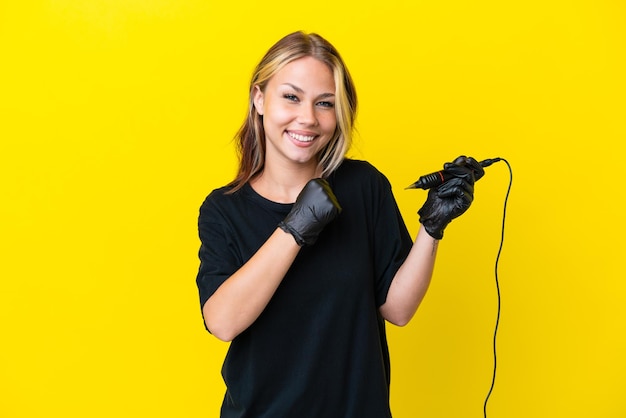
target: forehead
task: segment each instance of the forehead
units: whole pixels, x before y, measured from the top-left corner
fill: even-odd
[[[332,69],[325,63],[313,57],[305,57],[293,61],[287,64],[276,73],[270,81],[270,84],[280,85],[283,84],[292,84],[298,87],[302,88],[306,87],[330,91],[334,93],[335,87],[333,73]]]

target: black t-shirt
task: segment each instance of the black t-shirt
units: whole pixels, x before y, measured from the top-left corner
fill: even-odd
[[[387,179],[368,162],[346,159],[328,180],[343,210],[322,232],[314,246],[303,247],[266,308],[257,320],[231,342],[222,371],[227,390],[222,407],[222,418],[336,418],[383,418],[392,416],[389,409],[389,359],[384,323],[377,308],[384,303],[393,277],[410,250],[412,241],[400,214]],[[234,194],[225,194],[228,188],[214,189],[200,208],[199,233],[202,245],[199,254],[201,262],[197,278],[201,307],[226,279],[243,265],[269,237],[291,209],[292,204],[281,204],[264,199],[247,184]]]

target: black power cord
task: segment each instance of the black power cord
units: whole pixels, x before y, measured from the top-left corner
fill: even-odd
[[[494,332],[493,337],[493,372],[491,385],[485,400],[483,409],[484,417],[485,418],[487,417],[487,405],[495,385],[497,366],[497,336],[500,319],[501,309],[501,296],[498,272],[499,263],[504,241],[505,225],[508,200],[512,184],[513,178],[512,168],[507,160],[502,158],[497,159],[505,162],[509,170],[510,178],[504,202],[500,243],[495,262],[495,279],[497,294],[497,312]]]

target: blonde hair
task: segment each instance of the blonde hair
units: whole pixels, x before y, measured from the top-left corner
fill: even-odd
[[[332,70],[335,84],[335,107],[337,126],[334,135],[320,154],[318,162],[322,169],[322,176],[327,177],[341,164],[351,144],[357,108],[357,97],[353,81],[339,53],[333,45],[315,33],[308,34],[298,31],[285,36],[270,48],[256,67],[250,82],[248,112],[245,120],[235,137],[240,160],[238,174],[228,186],[232,186],[231,192],[236,191],[263,169],[265,160],[265,136],[262,116],[258,114],[253,102],[256,85],[263,91],[270,79],[288,63],[304,57],[312,57],[326,64]]]

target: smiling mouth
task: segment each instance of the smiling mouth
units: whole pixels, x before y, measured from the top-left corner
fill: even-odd
[[[314,135],[310,136],[306,135],[302,135],[291,132],[288,131],[287,134],[292,138],[300,142],[311,142],[316,136]]]

